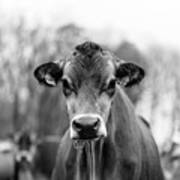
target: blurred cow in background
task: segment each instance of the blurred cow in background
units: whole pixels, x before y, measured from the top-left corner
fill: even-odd
[[[16,141],[15,139],[16,144],[15,163],[15,169],[14,180],[33,180],[33,169],[35,157],[36,151],[35,136],[27,131],[23,131],[25,132],[22,132],[17,135],[16,136]]]
[[[15,163],[15,179],[13,180],[45,180],[49,179],[55,164],[55,159],[59,141],[59,137],[53,136],[37,137],[35,133],[32,133],[24,131],[15,136],[17,137],[15,139],[16,144]]]
[[[0,167],[0,179],[3,180],[34,180],[35,178],[36,173],[35,168],[35,161],[37,150],[36,152],[36,147],[37,143],[36,142],[36,138],[34,134],[27,131],[22,131],[20,132],[14,134],[16,135],[11,135],[9,139],[4,140],[0,142],[0,162],[1,160]]]

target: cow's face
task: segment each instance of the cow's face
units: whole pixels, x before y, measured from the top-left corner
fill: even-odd
[[[50,86],[55,86],[60,81],[62,82],[63,90],[64,94],[66,98],[67,109],[70,121],[70,135],[72,139],[94,139],[107,136],[106,123],[110,114],[110,110],[114,95],[116,91],[117,82],[125,86],[129,86],[138,83],[144,76],[144,71],[139,67],[131,63],[124,63],[123,61],[119,60],[109,52],[103,50],[97,45],[93,43],[87,42],[83,44],[76,47],[76,51],[69,58],[69,59],[60,63],[47,63],[38,67],[35,71],[35,75],[39,82],[43,83]]]
[[[21,132],[14,137],[14,140],[17,146],[16,158],[16,162],[22,164],[23,166],[24,162],[26,165],[26,163],[30,165],[31,163],[32,165],[35,156],[36,150],[35,142],[35,138],[34,134],[33,134],[29,132],[23,131],[25,132]]]

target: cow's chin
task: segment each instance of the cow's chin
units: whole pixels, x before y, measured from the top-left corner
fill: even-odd
[[[98,136],[98,137],[90,139],[73,139],[73,145],[75,149],[81,149],[85,147],[85,145],[89,144],[89,143],[98,141],[105,138],[104,136]]]
[[[75,149],[81,149],[85,146],[86,142],[85,140],[81,140],[75,139],[77,140],[73,140],[73,145]]]

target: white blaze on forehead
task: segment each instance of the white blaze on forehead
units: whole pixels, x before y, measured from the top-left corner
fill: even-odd
[[[98,134],[99,136],[103,135],[105,138],[107,135],[107,131],[106,127],[105,122],[102,117],[98,114],[88,113],[87,114],[85,113],[83,114],[78,114],[73,117],[70,123],[70,137],[72,138],[77,136],[77,132],[72,128],[72,122],[75,120],[83,118],[96,118],[100,120],[100,125],[98,130]]]

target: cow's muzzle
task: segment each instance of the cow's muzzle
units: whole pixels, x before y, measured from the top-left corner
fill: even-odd
[[[76,115],[72,120],[70,130],[70,135],[72,139],[89,140],[97,139],[102,137],[106,137],[107,135],[107,133],[105,125],[103,118],[99,115],[95,114],[79,114],[81,115]]]

